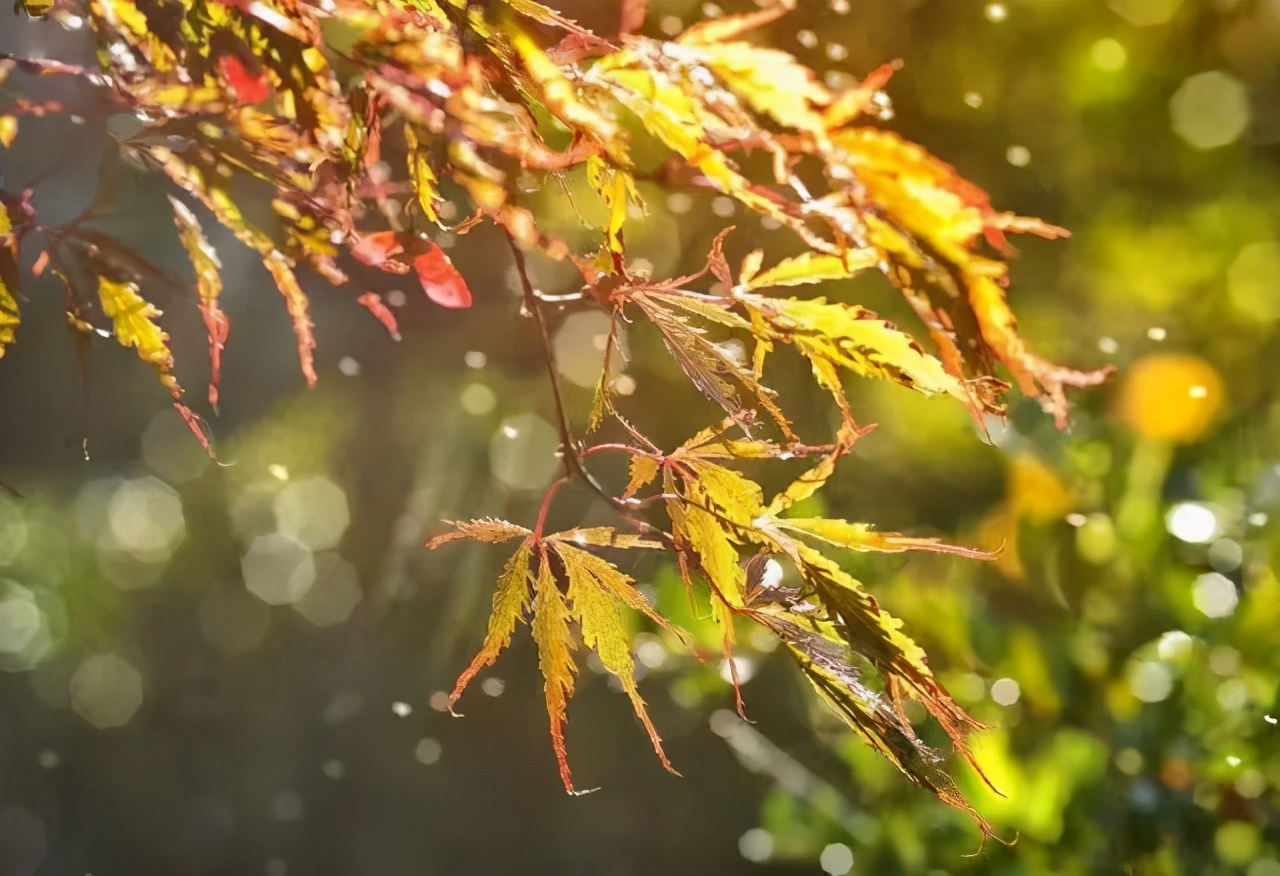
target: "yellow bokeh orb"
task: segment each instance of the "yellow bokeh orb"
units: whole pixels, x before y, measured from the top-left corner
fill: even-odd
[[[1217,370],[1206,361],[1193,355],[1171,353],[1150,355],[1136,362],[1127,372],[1120,394],[1118,416],[1143,438],[1183,443],[1193,443],[1207,430],[1222,405],[1224,393],[1223,381]]]

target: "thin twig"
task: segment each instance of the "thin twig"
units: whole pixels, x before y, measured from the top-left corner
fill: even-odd
[[[614,499],[584,466],[573,438],[562,393],[549,326],[542,308],[542,303],[530,280],[524,255],[509,230],[502,228],[513,255],[523,294],[524,309],[534,320],[538,328],[544,360],[552,390],[560,438],[562,458],[568,474],[579,476],[596,492],[613,505]]]

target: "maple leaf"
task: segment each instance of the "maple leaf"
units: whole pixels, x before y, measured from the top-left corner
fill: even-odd
[[[7,346],[15,342],[16,330],[20,324],[19,306],[16,297],[18,241],[7,207],[0,200],[0,358],[3,358]]]
[[[520,544],[499,575],[488,631],[481,649],[461,674],[449,699],[452,707],[479,670],[493,663],[510,642],[518,622],[531,612],[532,635],[537,646],[553,746],[565,791],[575,793],[568,761],[564,731],[567,720],[567,705],[574,692],[576,674],[574,624],[583,644],[597,655],[604,667],[618,679],[663,766],[674,773],[636,684],[629,635],[622,622],[621,608],[639,612],[670,632],[682,635],[651,607],[631,578],[610,563],[583,549],[583,545],[617,548],[661,548],[663,543],[604,527],[571,530],[542,537],[513,524],[491,518],[452,524],[453,531],[434,538],[428,546],[433,548],[460,537],[496,543],[521,538]]]
[[[263,262],[285,300],[295,333],[301,370],[309,386],[314,385],[317,379],[314,367],[314,357],[315,339],[309,313],[309,302],[285,256],[275,249],[264,256]]]
[[[257,104],[267,99],[270,94],[270,88],[266,75],[259,71],[253,71],[240,59],[230,54],[219,59],[218,66],[230,89],[239,102],[246,104]]]
[[[218,385],[220,380],[222,352],[229,334],[230,322],[219,306],[219,298],[222,292],[221,265],[216,252],[208,242],[194,214],[185,204],[170,195],[170,201],[181,241],[188,255],[195,273],[199,309],[207,330],[211,371],[208,392],[209,403],[216,412],[218,405]]]
[[[111,320],[116,339],[122,346],[133,348],[141,359],[155,368],[162,384],[177,398],[182,392],[172,374],[173,357],[168,345],[169,337],[154,321],[163,314],[139,295],[137,286],[132,283],[114,281],[104,276],[98,278],[98,296],[104,315]]]
[[[745,267],[741,275],[741,282],[745,290],[750,291],[770,287],[803,285],[848,278],[867,268],[877,267],[880,256],[874,249],[858,249],[835,255],[807,252],[794,258],[786,259],[769,269],[758,273]],[[747,257],[757,265],[762,254],[756,251]]]
[[[438,245],[430,244],[426,251],[413,257],[413,266],[424,291],[431,300],[443,307],[454,309],[471,307],[472,301],[471,293],[465,281],[454,266],[448,256]]]
[[[1066,388],[1094,384],[1107,375],[1060,367],[1038,357],[1019,334],[1009,305],[1006,233],[1065,236],[1053,225],[997,211],[985,193],[917,144],[862,121],[897,67],[885,64],[848,89],[832,88],[790,54],[750,42],[748,32],[777,21],[798,3],[778,0],[751,12],[695,23],[671,42],[639,36],[648,3],[621,1],[617,40],[601,38],[536,0],[305,3],[292,0],[172,0],[171,16],[150,0],[85,0],[83,16],[100,61],[94,70],[45,59],[0,59],[0,74],[75,76],[141,127],[121,145],[197,200],[266,266],[290,313],[303,375],[314,384],[314,337],[302,270],[346,289],[397,338],[396,316],[375,292],[353,289],[339,259],[417,278],[428,298],[449,309],[471,306],[472,292],[443,249],[418,231],[419,216],[460,236],[480,221],[497,225],[516,247],[571,263],[611,322],[588,430],[621,427],[635,443],[581,447],[556,386],[565,475],[547,491],[534,530],[491,518],[453,524],[431,547],[457,539],[516,544],[498,578],[485,642],[459,678],[451,701],[509,645],[520,621],[530,621],[539,654],[553,747],[565,789],[573,790],[564,734],[581,643],[616,677],[664,766],[671,769],[638,690],[624,617],[634,611],[679,637],[624,573],[597,550],[665,551],[689,589],[706,582],[727,655],[735,648],[735,621],[752,620],[778,635],[817,691],[866,741],[939,798],[974,815],[902,710],[906,699],[920,700],[964,758],[976,723],[940,688],[918,647],[860,583],[821,550],[928,551],[984,559],[980,552],[840,519],[783,516],[823,487],[862,434],[843,384],[846,372],[894,382],[925,394],[950,396],[980,416],[1003,411],[1004,370],[1062,424],[1067,414]],[[765,269],[762,249],[747,254],[735,282],[718,235],[701,272],[671,279],[645,279],[627,260],[627,221],[644,209],[636,179],[717,192],[796,235],[804,250]],[[654,326],[686,378],[728,417],[664,454],[619,412],[611,394],[617,333],[637,311]],[[159,311],[141,296],[164,273],[104,234],[49,227],[66,245],[36,261],[36,274],[69,253],[81,259],[117,338],[155,368],[189,427],[207,444],[199,419],[183,405]],[[766,361],[785,344],[803,356],[841,415],[831,444],[808,445],[795,433],[783,401],[765,382]],[[587,252],[540,227],[541,215],[523,202],[520,175],[538,171],[545,180],[580,174],[605,207]],[[219,263],[191,209],[171,198],[176,226],[193,268],[211,359],[210,402],[215,405],[228,322],[221,310]],[[884,273],[923,322],[933,347],[856,304],[828,297],[788,298],[797,287],[848,279],[874,268]],[[634,524],[634,532],[592,525],[544,535],[547,507],[568,478],[584,478]],[[18,327],[17,237],[0,203],[0,356]],[[588,451],[627,450],[628,482],[616,499],[585,468]],[[770,499],[747,471],[801,459],[807,467]],[[67,285],[67,320],[87,333],[91,311],[59,265],[50,269]],[[517,255],[528,308],[550,348],[544,305]],[[785,588],[760,570],[776,557],[792,563],[803,584]],[[13,141],[20,113],[53,111],[50,103],[0,113],[0,146]],[[665,532],[637,516],[650,502],[661,502],[671,525]],[[760,181],[745,155],[759,149],[771,160],[772,180]],[[631,165],[632,137],[646,139],[636,153],[659,159],[657,172]],[[691,288],[708,274],[720,285],[707,294]],[[43,0],[19,0],[32,13],[48,10]]]
[[[398,329],[398,323],[395,315],[376,292],[364,292],[355,299],[363,306],[383,325],[394,340],[400,340],[401,336]]]

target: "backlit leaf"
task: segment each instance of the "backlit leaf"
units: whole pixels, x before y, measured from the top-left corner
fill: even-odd
[[[363,306],[383,325],[394,340],[400,340],[401,336],[398,330],[398,323],[395,315],[378,294],[373,292],[364,292],[355,299]]]
[[[666,770],[674,771],[662,748],[660,739],[647,713],[634,676],[634,662],[630,647],[630,637],[623,625],[616,601],[622,593],[635,593],[633,581],[610,564],[588,553],[561,545],[556,549],[563,562],[568,580],[567,595],[574,616],[578,619],[583,643],[595,652],[606,669],[617,678],[649,736],[655,751]],[[649,609],[648,614],[657,617]]]
[[[794,286],[848,278],[868,268],[875,267],[879,260],[879,254],[873,249],[849,250],[842,256],[829,255],[807,252],[799,256],[784,260],[773,267],[742,280],[747,291],[778,286]]]
[[[471,293],[465,281],[454,266],[449,258],[439,246],[431,244],[427,251],[413,258],[413,266],[424,291],[431,300],[443,307],[454,309],[471,307],[472,302]]]
[[[545,541],[549,543],[564,543],[624,549],[638,548],[661,549],[665,547],[662,541],[627,532],[621,532],[614,528],[601,526],[578,528],[563,531],[546,537]]]
[[[821,136],[827,128],[820,111],[831,101],[831,95],[813,71],[801,64],[789,53],[744,42],[718,42],[683,48],[694,62],[704,64],[725,82],[728,87],[745,99],[755,111],[771,118],[780,125]]]
[[[17,263],[18,247],[17,240],[8,211],[4,203],[0,201],[0,359],[4,356],[7,346],[15,342],[16,330],[20,324],[19,306],[16,297]]]
[[[436,204],[438,197],[437,185],[438,179],[430,164],[427,154],[412,126],[406,125],[404,129],[407,149],[407,157],[409,177],[419,204],[428,218],[433,222],[439,222]]]
[[[530,531],[524,527],[495,518],[484,518],[475,520],[459,522],[455,521],[443,521],[454,530],[440,535],[428,542],[428,547],[433,549],[447,542],[459,539],[471,539],[488,543],[500,543],[529,535]]]
[[[857,374],[894,381],[926,395],[945,393],[967,404],[971,403],[970,394],[962,384],[947,372],[939,360],[920,349],[913,338],[861,307],[839,303],[828,303],[821,298],[803,300],[767,298],[749,294],[740,297],[746,306],[760,315],[781,340],[791,343],[810,360],[848,369]]]
[[[160,311],[140,296],[136,284],[114,281],[104,276],[98,280],[98,295],[103,312],[111,321],[116,339],[122,346],[133,348],[139,357],[155,368],[163,385],[176,397],[181,396],[181,390],[172,374],[173,357],[168,345],[169,337],[154,321],[162,315]]]
[[[564,732],[567,702],[574,692],[576,668],[572,655],[573,641],[569,626],[571,617],[568,605],[557,584],[544,549],[539,562],[536,583],[536,599],[532,631],[538,650],[540,669],[544,679],[544,690],[552,740],[562,782],[567,792],[575,793],[568,763]]]
[[[533,547],[525,541],[508,560],[498,580],[492,603],[492,610],[485,639],[481,649],[458,678],[449,700],[451,706],[459,699],[468,684],[483,667],[493,664],[504,649],[509,645],[518,621],[522,619],[529,599],[532,581],[530,564],[533,554]]]
[[[623,498],[632,498],[638,490],[652,482],[659,472],[659,463],[654,457],[639,455],[631,455],[629,462],[629,480],[623,494]]]
[[[315,342],[312,323],[309,314],[309,302],[288,262],[282,254],[273,250],[264,257],[264,265],[272,276],[279,291],[285,299],[295,334],[301,370],[309,386],[313,386],[317,379],[314,367],[314,352]]]
[[[945,544],[940,539],[910,537],[896,532],[876,532],[869,524],[822,518],[784,518],[777,521],[778,527],[818,539],[832,545],[859,551],[871,551],[892,553],[913,550],[952,554],[979,559],[990,559],[992,554],[978,550]]]
[[[199,309],[207,330],[211,371],[208,392],[209,403],[216,411],[218,406],[218,386],[220,378],[222,352],[228,338],[230,322],[218,304],[222,290],[221,265],[216,252],[208,242],[194,214],[185,204],[170,195],[170,201],[182,244],[187,252],[195,273]]]

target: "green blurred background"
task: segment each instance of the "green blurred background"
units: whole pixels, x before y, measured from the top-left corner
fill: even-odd
[[[722,663],[700,663],[650,631],[637,639],[643,691],[682,780],[662,772],[624,702],[590,666],[570,711],[568,750],[585,798],[566,798],[555,776],[533,653],[524,639],[462,701],[463,720],[441,711],[442,695],[478,644],[500,555],[466,545],[430,554],[421,546],[441,518],[493,514],[527,522],[554,468],[550,397],[500,238],[479,230],[451,245],[476,294],[476,308],[457,314],[387,288],[405,338],[395,344],[347,292],[313,287],[321,384],[304,392],[281,299],[228,235],[214,235],[224,260],[231,331],[215,433],[221,464],[204,459],[145,366],[108,342],[93,344],[82,375],[54,284],[29,280],[21,336],[0,364],[0,480],[23,493],[0,503],[0,874],[179,874],[680,873],[1280,874],[1280,528],[1280,3],[1275,0],[803,0],[799,11],[760,37],[795,52],[838,85],[898,57],[891,127],[928,146],[1010,209],[1072,228],[1068,242],[1021,241],[1012,297],[1032,344],[1060,363],[1120,368],[1109,386],[1080,397],[1067,434],[1025,401],[984,441],[958,407],[863,382],[850,386],[860,418],[878,424],[825,492],[821,512],[1005,551],[987,565],[944,557],[848,559],[930,653],[932,666],[964,705],[993,726],[977,747],[1001,798],[962,771],[962,784],[1011,846],[981,841],[974,825],[898,777],[819,706],[769,638],[747,634],[738,657],[751,725],[735,717]],[[47,222],[73,215],[92,196],[117,123],[65,85],[13,78],[0,95],[57,94],[81,117],[25,120],[13,150],[0,153],[0,184],[12,191],[38,179],[36,203]],[[778,235],[723,199],[646,189],[650,214],[628,238],[661,276],[698,266],[717,230],[735,223],[734,254]],[[621,407],[667,447],[714,419],[647,332],[631,332]],[[186,275],[158,181],[120,164],[116,213],[99,225]],[[554,328],[570,402],[586,413],[604,318],[590,311],[565,311]],[[199,398],[208,369],[199,314],[180,292],[157,290],[184,384]],[[76,59],[86,51],[84,36],[12,17],[0,11],[0,50]],[[711,643],[715,635],[662,563],[647,560],[634,573],[659,604]],[[564,235],[589,241],[558,186],[530,177],[524,198]],[[824,402],[785,368],[773,382],[812,435],[828,421]],[[914,323],[882,281],[871,278],[823,290]],[[719,6],[654,0],[648,29],[668,33]],[[557,526],[611,519],[585,491],[556,504]],[[562,9],[607,33],[615,4],[581,0]],[[535,262],[536,281],[549,292],[573,291],[559,265]]]

